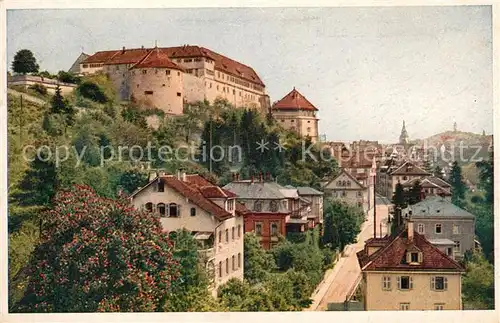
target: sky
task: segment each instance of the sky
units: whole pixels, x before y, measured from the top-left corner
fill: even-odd
[[[492,79],[492,33],[491,6],[460,6],[438,7],[419,7],[269,8],[153,9],[104,9],[8,10],[7,15],[7,61],[9,68],[16,51],[26,48],[32,50],[42,70],[53,72],[68,69],[82,51],[91,54],[97,51],[123,48],[152,47],[157,40],[158,46],[199,45],[213,50],[254,68],[265,84],[272,102],[279,100],[295,87],[300,92],[319,109],[319,133],[332,141],[375,140],[385,143],[397,142],[404,119],[410,139],[423,138],[452,129],[455,121],[460,131],[491,134],[493,130]]]

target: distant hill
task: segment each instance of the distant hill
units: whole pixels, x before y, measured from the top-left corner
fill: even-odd
[[[420,145],[426,144],[428,146],[440,146],[444,144],[446,146],[453,144],[456,146],[463,142],[463,145],[471,146],[474,145],[479,145],[488,147],[492,139],[492,135],[485,135],[468,132],[454,131],[447,131],[429,137],[424,139],[418,139],[414,141],[415,144]]]

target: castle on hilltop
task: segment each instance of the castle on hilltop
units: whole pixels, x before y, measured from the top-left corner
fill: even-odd
[[[77,73],[81,75],[85,75],[103,72],[110,78],[116,91],[116,100],[135,102],[145,107],[158,108],[170,115],[179,115],[183,113],[184,103],[208,100],[211,104],[216,98],[227,99],[233,106],[240,107],[254,108],[266,114],[270,109],[269,97],[265,91],[265,85],[253,68],[203,47],[188,45],[183,46],[160,48],[160,47],[128,49],[124,47],[120,50],[100,51],[80,61]]]

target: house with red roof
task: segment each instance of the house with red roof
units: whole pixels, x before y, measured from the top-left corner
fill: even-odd
[[[183,104],[193,102],[207,100],[211,102],[218,98],[226,99],[236,107],[256,108],[263,112],[267,113],[269,109],[269,98],[265,92],[265,85],[253,68],[249,66],[206,48],[194,45],[186,45],[177,47],[151,48],[140,48],[128,49],[124,47],[120,50],[100,51],[80,62],[80,70],[82,75],[102,72],[108,75],[112,81],[116,90],[118,100],[127,101],[134,100],[142,106],[149,107],[154,107],[164,110],[167,114],[178,115],[183,113]]]
[[[315,116],[318,109],[299,92],[294,87],[293,90],[286,95],[280,100],[274,103],[271,109],[271,113],[276,122],[284,128],[296,132],[300,137],[310,136],[313,143],[318,142],[318,123],[319,119]]]
[[[402,229],[394,235],[377,238],[372,238],[366,241],[364,249],[357,253],[358,262],[362,273],[362,286],[364,310],[462,310],[461,276],[465,271],[463,266],[430,242],[425,237],[414,230],[414,224],[410,218]]]
[[[151,177],[149,183],[135,191],[130,198],[135,208],[149,211],[158,215],[164,231],[175,231],[179,229],[185,229],[191,232],[198,242],[201,254],[205,259],[206,268],[214,278],[212,286],[214,295],[218,286],[233,278],[243,279],[243,241],[244,237],[243,224],[243,216],[247,211],[245,207],[237,202],[235,194],[212,183],[198,174],[186,174],[180,172],[176,175],[159,173]]]

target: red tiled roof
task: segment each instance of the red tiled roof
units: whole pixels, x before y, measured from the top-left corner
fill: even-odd
[[[273,105],[272,110],[304,110],[317,111],[319,110],[300,93],[294,88],[293,90],[280,100]]]
[[[201,187],[204,186],[212,186],[216,184],[214,183],[213,183],[208,180],[202,176],[198,174],[186,174],[186,179],[189,183],[197,185]]]
[[[211,185],[212,186],[207,186],[199,187],[200,192],[207,198],[233,198],[237,196],[237,195],[227,190],[221,188],[217,186]]]
[[[429,173],[417,166],[410,162],[405,162],[405,163],[391,173],[391,175],[430,175],[430,173]]]
[[[446,271],[461,272],[465,270],[460,264],[449,257],[434,246],[422,235],[418,234],[415,230],[413,241],[408,240],[407,230],[402,230],[399,234],[387,241],[386,245],[378,250],[369,257],[364,249],[357,253],[358,261],[363,271],[407,270],[412,271]],[[406,263],[406,251],[416,248],[422,252],[422,263],[415,265]]]
[[[243,79],[250,82],[258,84],[265,88],[265,85],[254,70],[250,67],[206,48],[192,45],[187,45],[185,46],[158,48],[161,52],[166,53],[169,58],[205,57],[214,60],[214,68],[223,72]],[[121,50],[98,52],[91,56],[85,62],[92,60],[92,62],[110,64],[134,64],[143,59],[146,53],[153,49],[125,49],[125,51]],[[111,56],[108,56],[107,52],[112,53],[117,55],[110,60]],[[120,55],[124,58],[119,59]]]
[[[247,209],[245,205],[241,204],[240,202],[236,202],[235,207],[235,211],[238,216],[243,216],[241,215],[247,214],[251,211]]]
[[[175,190],[182,195],[198,206],[216,217],[221,221],[226,219],[232,217],[232,214],[226,211],[222,208],[204,196],[200,190],[195,187],[191,187],[191,185],[187,182],[180,180],[175,176],[170,175],[166,176],[160,177],[160,180],[164,182],[167,186]]]
[[[118,53],[118,50],[111,50],[109,51],[100,51],[90,56],[83,61],[82,62],[83,64],[96,63],[103,63],[110,59],[111,58],[116,54]]]
[[[179,70],[184,71],[184,69],[171,61],[167,54],[157,49],[153,49],[140,61],[131,68],[166,68],[175,69]]]
[[[149,53],[150,49],[141,48],[139,49],[131,49],[121,50],[117,51],[117,53],[109,59],[104,62],[105,65],[118,64],[134,64],[141,60],[142,59]]]

